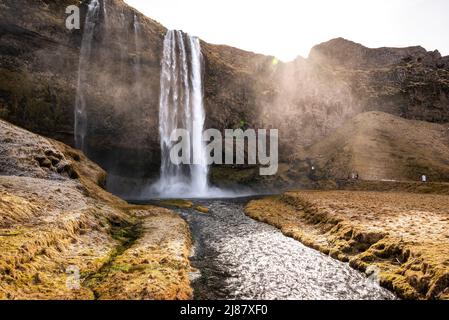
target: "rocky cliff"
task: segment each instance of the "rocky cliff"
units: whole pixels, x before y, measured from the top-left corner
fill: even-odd
[[[437,50],[430,52],[421,47],[397,48],[386,48],[370,49],[356,43],[339,38],[317,46],[312,49],[309,59],[315,63],[327,66],[333,69],[337,76],[347,82],[350,86],[352,94],[359,103],[363,111],[379,110],[410,119],[441,123],[449,122],[449,57],[442,57]]]
[[[96,23],[92,49],[85,81],[88,121],[88,134],[87,153],[109,171],[129,174],[154,170],[159,164],[158,153],[158,112],[160,57],[165,29],[157,23],[146,18],[120,1],[105,1]],[[2,117],[23,127],[73,145],[74,127],[74,109],[77,89],[79,62],[83,29],[70,31],[65,26],[65,7],[70,4],[80,4],[82,16],[81,21],[85,18],[87,7],[86,1],[31,1],[4,1],[1,13],[1,62],[0,99]],[[139,70],[135,70],[137,57],[139,61]],[[139,23],[139,30],[135,31],[135,21]]]
[[[429,52],[419,47],[396,49],[390,48],[370,49],[343,39],[336,39],[313,48],[308,59],[299,58],[289,63],[279,62],[272,57],[255,54],[230,47],[201,43],[204,57],[204,88],[207,126],[220,129],[241,127],[276,128],[280,129],[281,161],[287,161],[287,156],[298,151],[298,147],[310,145],[324,137],[360,112],[378,110],[407,118],[441,123],[449,121],[449,60],[436,52]],[[159,77],[163,41],[166,29],[158,23],[144,16],[120,0],[101,0],[101,9],[96,20],[91,54],[84,82],[88,109],[87,154],[117,179],[140,181],[157,177],[160,160],[158,128]],[[88,8],[86,1],[5,0],[0,5],[0,113],[1,117],[28,129],[73,145],[74,108],[77,88],[79,61],[83,29],[71,31],[65,28],[65,7],[70,4],[81,4],[83,22]]]

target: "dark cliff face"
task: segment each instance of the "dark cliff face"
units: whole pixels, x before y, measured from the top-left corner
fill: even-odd
[[[72,137],[73,109],[73,102],[75,98],[76,70],[81,32],[72,33],[64,28],[64,12],[67,1],[61,1],[61,6],[48,5],[41,1],[18,1],[2,1],[0,6],[0,112],[2,117],[31,130],[65,140]]]
[[[120,175],[137,176],[154,171],[159,164],[158,112],[160,61],[165,28],[142,15],[119,0],[105,0],[105,10],[100,11],[95,28],[91,54],[89,58],[85,81],[88,124],[87,154],[109,171]],[[31,130],[73,145],[74,129],[74,110],[77,87],[79,62],[87,1],[13,1],[2,1],[0,29],[1,44],[0,49],[0,110],[3,118]],[[65,27],[66,5],[81,4],[81,30],[70,31]],[[139,31],[135,29],[134,21],[139,22]]]
[[[244,127],[265,128],[276,128],[280,130],[281,161],[285,161],[300,147],[310,145],[328,135],[350,118],[363,111],[378,110],[408,118],[439,122],[449,122],[449,60],[435,52],[428,52],[420,47],[397,49],[388,48],[370,49],[343,39],[336,39],[314,47],[308,59],[299,58],[289,63],[278,62],[272,57],[252,53],[229,47],[201,42],[204,59],[204,87],[206,115],[206,126],[219,129]],[[122,0],[99,0],[107,6],[99,14],[95,30],[89,67],[86,73],[86,94],[88,119],[87,154],[114,176],[136,179],[155,178],[159,170],[160,158],[158,125],[160,66],[165,28],[126,5]],[[79,59],[83,30],[68,31],[65,27],[66,5],[81,3],[83,22],[87,8],[86,1],[7,0],[0,2],[0,117],[31,130],[73,145],[74,110],[78,76]],[[140,27],[136,32],[135,21]]]
[[[229,47],[204,44],[203,49],[206,58],[205,81],[205,102],[208,119],[208,125],[218,128],[238,128],[243,124],[249,128],[278,129],[280,134],[281,159],[285,159],[297,145],[302,146],[310,144],[326,135],[339,126],[346,120],[359,112],[359,108],[348,85],[339,79],[331,68],[312,63],[305,59],[299,58],[292,62],[284,63],[272,57],[252,53]]]
[[[338,77],[349,83],[353,95],[359,102],[362,111],[371,111],[375,110],[382,111],[406,118],[441,123],[449,122],[449,62],[448,57],[442,57],[438,51],[428,52],[423,47],[369,49],[359,44],[339,38],[319,45],[312,49],[309,60],[313,62],[333,69]]]

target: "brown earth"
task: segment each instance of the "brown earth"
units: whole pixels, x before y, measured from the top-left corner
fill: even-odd
[[[306,173],[314,180],[330,180],[347,179],[351,173],[358,173],[360,180],[381,181],[420,181],[422,175],[427,175],[428,181],[437,182],[449,182],[449,125],[439,124],[406,119],[382,112],[367,112],[358,115],[346,122],[328,136],[308,147],[299,149],[297,153],[291,156],[291,167],[298,169],[298,175]]]
[[[392,192],[329,191],[292,191],[277,197],[271,197],[250,202],[246,208],[246,213],[251,217],[278,227],[285,234],[307,245],[344,262],[349,262],[351,266],[370,275],[377,267],[380,283],[403,299],[449,299],[449,197],[444,195],[419,194]]]
[[[60,143],[36,135],[0,120],[0,299],[186,299],[192,296],[188,275],[190,270],[189,261],[190,237],[188,227],[182,219],[169,210],[152,206],[132,206],[104,191],[100,186],[104,181],[106,174],[102,169],[87,159],[82,153]],[[75,275],[79,275],[79,282],[73,283]]]

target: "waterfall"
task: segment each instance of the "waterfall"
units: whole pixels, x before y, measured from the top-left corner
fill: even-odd
[[[103,11],[104,21],[106,28],[107,28],[109,24],[109,20],[107,6],[107,0],[103,0]]]
[[[164,41],[162,67],[160,79],[160,88],[161,86],[159,113],[161,153],[161,161],[160,180],[153,186],[153,190],[161,197],[197,197],[206,196],[208,192],[208,170],[205,145],[202,139],[205,117],[203,102],[202,67],[202,57],[199,39],[184,34],[180,31],[167,31]],[[170,151],[174,144],[170,139],[171,132],[179,128],[186,129],[190,134],[190,139],[187,143],[190,154],[194,156],[192,165],[175,165],[170,159]]]
[[[87,115],[85,94],[86,86],[86,82],[88,77],[87,73],[92,49],[92,42],[96,25],[99,15],[100,4],[98,0],[91,0],[88,6],[88,10],[85,22],[80,55],[79,62],[78,75],[77,90],[74,115],[75,119],[74,123],[75,143],[77,148],[85,151],[85,140],[87,132]]]
[[[203,129],[204,129],[205,115],[203,101],[203,95],[202,74],[201,70],[202,64],[202,59],[200,43],[198,38],[189,37],[191,52],[191,59],[192,67],[191,72],[192,98],[192,112],[193,116],[192,123],[193,137],[194,141],[192,141],[194,162],[196,165],[192,169],[192,186],[201,194],[206,193],[208,185],[207,180],[208,174],[208,170],[205,144],[202,139]]]
[[[128,46],[128,41],[123,41],[123,39],[128,39],[128,32],[126,18],[125,14],[122,7],[122,11],[119,16],[119,23],[118,25],[119,27],[117,31],[118,35],[118,44],[120,48],[120,57],[121,61],[125,61],[127,56],[128,49],[127,44]],[[120,74],[122,75],[126,73],[124,69],[124,65],[122,62],[120,65]]]
[[[136,14],[134,14],[133,21],[134,34],[135,46],[135,50],[136,52],[134,60],[134,69],[137,82],[140,80],[141,72],[141,61],[140,57],[141,45],[140,38],[141,29],[140,24],[138,18]]]

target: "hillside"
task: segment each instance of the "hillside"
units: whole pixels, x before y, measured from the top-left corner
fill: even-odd
[[[189,266],[190,236],[186,223],[171,211],[151,206],[132,206],[101,189],[107,174],[80,152],[58,142],[39,136],[0,120],[0,299],[187,299],[192,295],[188,277]]]
[[[309,60],[324,66],[328,66],[334,70],[336,77],[348,83],[353,96],[358,102],[362,111],[382,111],[402,117],[411,119],[442,123],[449,122],[448,105],[449,99],[449,68],[448,57],[442,57],[438,50],[427,51],[420,46],[401,48],[368,48],[360,44],[340,38],[316,46],[310,51]]]
[[[402,180],[419,181],[422,174],[427,175],[430,181],[449,181],[449,126],[405,119],[381,112],[368,112],[360,114],[340,127],[327,137],[298,153],[297,157],[304,159],[309,159],[310,163],[316,167],[316,179],[346,179],[350,173],[357,172],[362,180]]]

